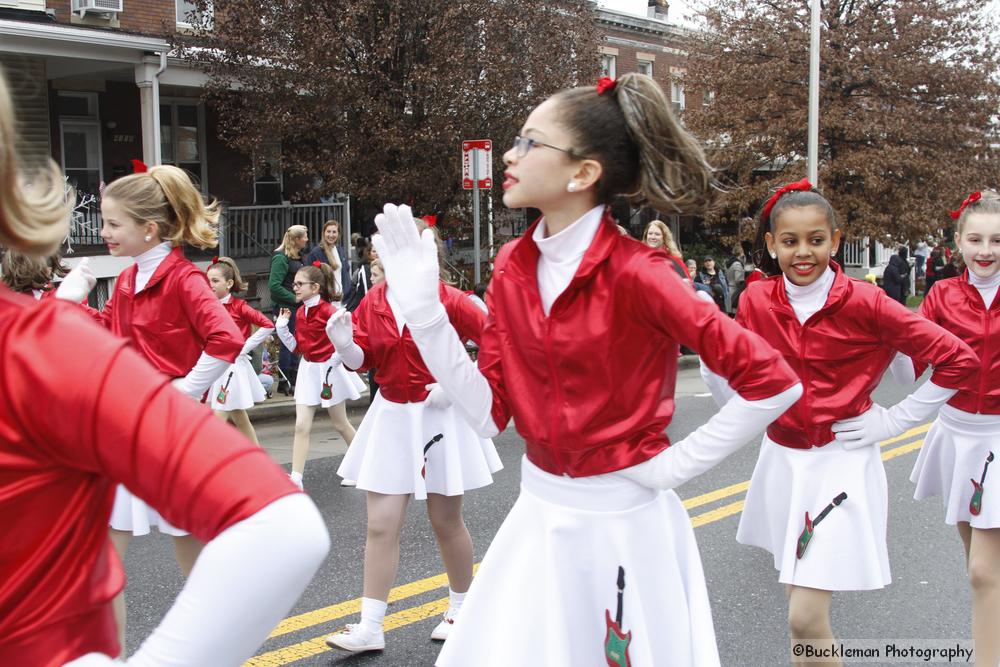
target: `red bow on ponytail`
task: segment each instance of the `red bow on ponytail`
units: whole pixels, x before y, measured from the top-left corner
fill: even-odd
[[[966,198],[958,209],[958,210],[949,212],[950,217],[955,220],[959,218],[967,206],[980,200],[982,195],[981,192],[977,191],[972,193]]]
[[[136,159],[132,159],[131,162],[133,169],[133,173],[144,173],[148,171],[148,167],[141,161]]]
[[[212,264],[216,264],[219,263],[219,256],[214,256],[212,259]]]
[[[790,192],[797,191],[810,191],[814,188],[808,179],[803,179],[796,182],[787,184],[779,189],[772,195],[763,208],[762,217],[762,221],[768,221],[770,217],[770,213],[774,206],[781,197]]]
[[[323,263],[318,260],[317,260],[313,262],[312,265],[318,268],[321,268],[322,264]]]
[[[617,80],[609,77],[601,77],[598,81],[596,85],[598,95],[602,95],[607,92],[613,92],[617,84]]]

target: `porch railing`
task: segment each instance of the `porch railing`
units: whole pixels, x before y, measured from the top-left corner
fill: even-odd
[[[893,253],[893,249],[878,242],[871,242],[868,236],[863,238],[844,243],[844,263],[845,267],[868,268],[885,266]]]
[[[229,206],[224,209],[220,232],[220,253],[237,259],[268,256],[281,244],[286,230],[293,225],[307,226],[310,242],[318,242],[325,222],[334,218],[341,224],[341,238],[350,238],[350,222],[349,201],[335,203],[263,206]]]

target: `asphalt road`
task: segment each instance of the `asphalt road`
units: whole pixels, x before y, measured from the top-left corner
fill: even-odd
[[[343,441],[323,430],[316,437],[328,439],[306,469],[305,486],[326,519],[333,543],[330,555],[290,615],[249,665],[372,665],[401,666],[432,665],[440,646],[428,637],[447,605],[447,587],[423,503],[412,501],[402,540],[400,570],[387,614],[387,646],[384,653],[350,657],[327,649],[321,638],[357,618],[362,579],[362,559],[365,529],[364,493],[340,486],[335,472],[342,456]],[[914,502],[908,477],[923,435],[919,432],[883,447],[890,497],[889,545],[893,584],[882,591],[835,594],[832,611],[833,630],[839,639],[910,640],[940,639],[946,643],[969,637],[970,600],[961,545],[954,529],[943,524],[943,510],[938,499]],[[738,487],[713,500],[702,496],[749,480],[758,451],[756,435],[751,444],[711,471],[677,490],[682,498],[699,504],[689,508],[704,565],[722,663],[736,666],[788,664],[789,650],[784,592],[767,552],[735,543],[735,534],[744,492]],[[169,538],[155,535],[134,540],[127,559],[129,628],[127,646],[131,653],[160,620],[182,585]],[[465,515],[479,561],[518,494],[519,468],[524,443],[511,427],[495,440],[505,466],[493,485],[465,496]],[[681,372],[676,419],[668,432],[676,440],[706,421],[716,408],[694,371]],[[260,425],[261,441],[280,459],[291,433],[291,420]],[[878,402],[889,406],[906,394],[889,379],[875,392]]]

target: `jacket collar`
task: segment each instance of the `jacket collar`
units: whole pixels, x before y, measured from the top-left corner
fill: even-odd
[[[575,289],[591,277],[610,255],[620,240],[620,234],[611,216],[609,208],[605,208],[600,225],[593,240],[587,249],[579,266],[567,290]],[[541,254],[533,238],[536,229],[543,219],[539,217],[528,229],[513,248],[508,263],[508,269],[514,277],[528,285],[536,292],[538,291],[537,278],[537,266]]]
[[[992,304],[985,305],[982,297],[976,286],[971,283],[968,267],[966,268],[958,279],[966,296],[975,307],[982,307],[988,311],[1000,307],[1000,290],[995,297]]]
[[[834,270],[835,276],[826,301],[823,307],[809,319],[822,315],[831,314],[839,310],[850,295],[852,291],[850,280],[837,262],[830,260],[830,268]],[[772,294],[772,307],[795,317],[793,309],[789,300],[782,275],[771,277],[775,284]]]
[[[163,261],[159,264],[142,291],[147,291],[159,282],[163,280],[175,266],[187,261],[185,257],[181,246],[175,246]]]

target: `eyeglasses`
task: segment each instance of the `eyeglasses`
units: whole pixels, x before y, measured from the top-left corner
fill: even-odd
[[[527,154],[530,149],[536,146],[546,147],[566,153],[572,157],[576,158],[580,158],[573,150],[559,147],[538,141],[532,138],[517,135],[514,139],[513,144],[517,157],[522,158]]]
[[[302,282],[296,281],[292,283],[294,289],[295,288],[301,288],[306,285],[313,284],[319,284],[314,281],[310,281]]]

